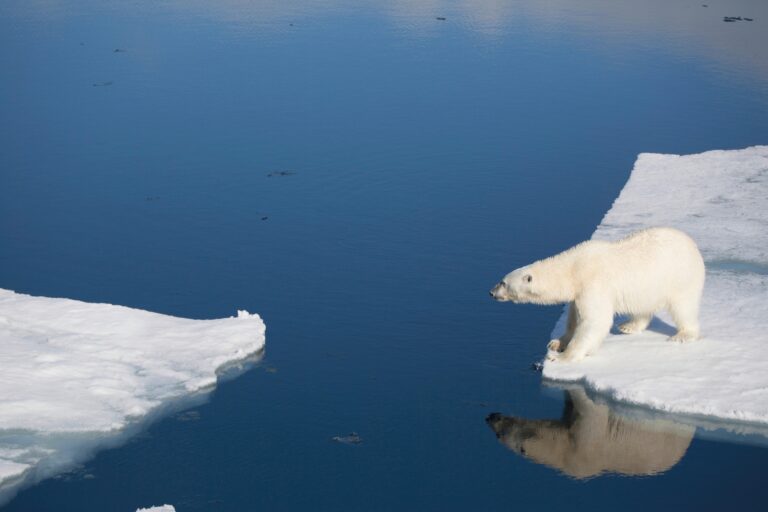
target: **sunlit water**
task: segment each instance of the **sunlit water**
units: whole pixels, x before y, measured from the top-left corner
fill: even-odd
[[[180,510],[540,510],[764,509],[765,438],[751,429],[618,410],[580,391],[546,388],[530,365],[540,359],[561,309],[494,304],[487,291],[506,271],[588,238],[624,184],[639,152],[687,153],[768,143],[768,58],[768,10],[763,2],[552,2],[277,2],[131,1],[5,1],[0,12],[0,286],[25,293],[113,303],[192,318],[228,317],[239,307],[260,313],[267,323],[267,352],[261,366],[219,386],[208,402],[151,424],[121,447],[101,451],[79,468],[25,489],[3,511],[127,510],[171,502]],[[603,418],[617,428],[584,436],[583,418]],[[754,17],[754,22],[723,23],[729,15]],[[333,442],[355,431],[360,443]],[[567,451],[555,447],[561,438],[572,439]],[[542,440],[521,453],[522,440]]]

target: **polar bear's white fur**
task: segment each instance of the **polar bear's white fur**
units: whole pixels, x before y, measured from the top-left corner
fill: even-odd
[[[576,361],[596,351],[611,329],[614,314],[627,314],[631,318],[618,328],[626,334],[643,331],[649,324],[655,311],[668,309],[677,327],[677,333],[669,339],[676,341],[696,340],[699,336],[699,307],[705,279],[704,262],[694,241],[686,234],[676,229],[659,227],[638,231],[621,240],[614,242],[592,240],[581,243],[559,254],[517,269],[505,276],[503,280],[490,291],[495,300],[549,305],[561,303],[570,303],[566,331],[562,337],[549,343],[548,358],[552,360]]]

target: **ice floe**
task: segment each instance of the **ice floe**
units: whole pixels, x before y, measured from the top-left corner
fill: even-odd
[[[171,505],[167,505],[160,506],[155,506],[148,508],[140,508],[135,512],[175,512],[175,508]]]
[[[640,154],[628,182],[594,234],[592,238],[614,240],[645,227],[664,225],[683,229],[697,241],[707,264],[707,277],[701,310],[702,340],[683,344],[666,341],[674,331],[668,315],[660,314],[645,333],[621,336],[615,329],[596,354],[576,363],[544,362],[543,369],[544,378],[560,381],[582,381],[590,388],[620,402],[642,405],[677,414],[704,416],[764,424],[768,423],[768,357],[764,348],[768,342],[768,146],[757,146],[741,150],[713,151],[692,155]],[[557,337],[563,330],[565,314],[554,329],[553,336]]]
[[[0,464],[0,503],[8,499],[23,482],[40,480],[79,462],[95,449],[119,443],[150,418],[165,409],[203,395],[215,385],[218,375],[231,366],[258,356],[265,343],[265,326],[258,315],[239,310],[236,317],[211,320],[190,320],[120,306],[87,303],[66,299],[34,297],[0,289]]]

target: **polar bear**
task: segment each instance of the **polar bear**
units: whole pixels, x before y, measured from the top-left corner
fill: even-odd
[[[699,338],[699,307],[705,279],[704,261],[695,243],[687,234],[673,228],[657,227],[639,231],[615,242],[592,240],[581,243],[561,253],[520,268],[508,274],[490,292],[495,300],[548,305],[569,303],[566,331],[561,338],[549,341],[547,358],[551,360],[577,361],[596,351],[609,332],[616,313],[629,315],[629,320],[618,327],[625,334],[641,332],[648,326],[655,312],[666,308],[671,314],[678,332],[669,339],[676,341],[689,341]]]
[[[654,475],[668,470],[679,462],[688,449],[695,431],[694,427],[659,419],[651,420],[626,417],[615,412],[605,404],[596,403],[589,398],[583,388],[575,388],[568,391],[562,418],[558,420],[535,420],[492,413],[486,419],[487,424],[495,433],[500,442],[513,451],[535,462],[555,468],[570,476],[581,479],[608,473],[631,475]]]

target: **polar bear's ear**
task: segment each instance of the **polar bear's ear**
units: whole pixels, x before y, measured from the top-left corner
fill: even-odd
[[[526,274],[523,278],[523,281],[527,283],[533,282],[532,281],[532,277],[530,274]]]

